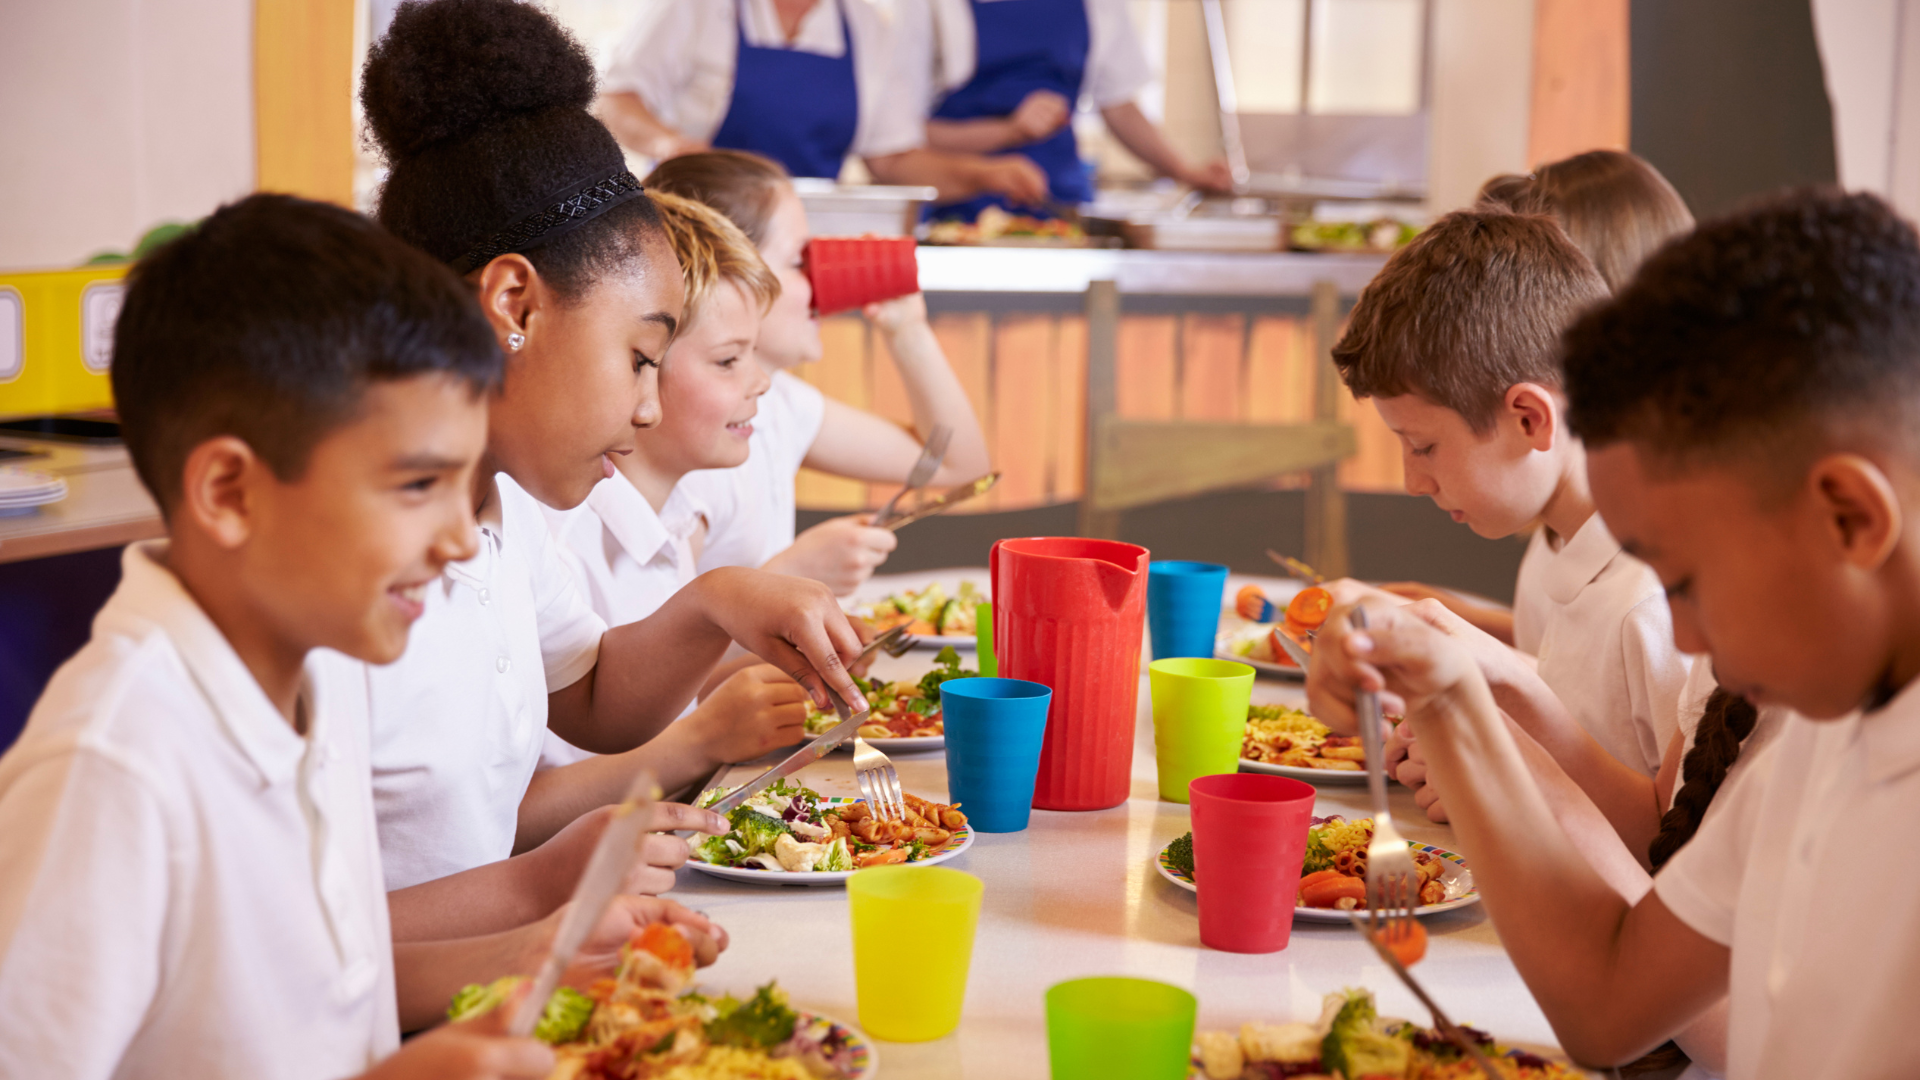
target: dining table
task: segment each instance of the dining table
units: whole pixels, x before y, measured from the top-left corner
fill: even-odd
[[[1200,943],[1195,895],[1163,878],[1155,864],[1160,850],[1191,829],[1189,806],[1161,799],[1157,781],[1144,625],[1130,788],[1126,802],[1105,810],[1071,812],[1034,809],[1027,830],[1011,833],[977,833],[970,847],[942,865],[978,876],[985,885],[959,1029],[944,1038],[920,1043],[874,1041],[880,1076],[905,1080],[1011,1080],[1049,1075],[1044,993],[1058,982],[1088,976],[1124,975],[1163,981],[1192,991],[1198,1001],[1197,1030],[1238,1030],[1244,1022],[1315,1021],[1327,994],[1354,986],[1373,990],[1381,1013],[1429,1025],[1432,1019],[1350,926],[1295,920],[1286,949],[1261,956],[1217,951]],[[776,979],[795,1006],[858,1026],[848,898],[844,887],[735,882],[686,866],[668,896],[713,918],[727,930],[731,945],[701,977],[702,985],[739,994]],[[1490,1032],[1502,1041],[1553,1053],[1555,1036],[1508,956],[1481,903],[1425,918],[1430,948],[1413,973],[1451,1019]],[[937,750],[891,753],[904,790],[940,802],[948,795],[945,754]],[[986,568],[963,568],[873,577],[855,596],[856,603],[940,581],[950,594],[965,579],[986,590]],[[1315,814],[1362,818],[1371,814],[1362,774],[1350,772],[1316,783]],[[1452,829],[1428,820],[1407,788],[1390,784],[1393,818],[1411,841],[1453,848]],[[842,750],[805,767],[797,779],[823,795],[857,797],[851,753]],[[933,666],[935,651],[921,647],[896,658],[881,654],[870,671],[875,678],[916,680]],[[1255,680],[1252,702],[1306,706],[1301,681],[1263,675]],[[741,783],[785,755],[784,751],[718,773],[718,784]],[[1299,582],[1234,575],[1226,588],[1227,603],[1241,585],[1255,582],[1286,596]],[[896,942],[908,954],[926,943],[916,935]],[[926,939],[949,931],[930,919]]]

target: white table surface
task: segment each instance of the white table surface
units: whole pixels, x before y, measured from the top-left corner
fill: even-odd
[[[1244,1021],[1314,1020],[1324,994],[1351,985],[1374,989],[1383,1013],[1428,1022],[1426,1013],[1347,927],[1296,922],[1288,949],[1271,955],[1238,955],[1200,945],[1194,896],[1161,879],[1152,863],[1162,846],[1190,829],[1188,807],[1158,799],[1146,671],[1142,666],[1131,797],[1121,806],[1098,812],[1035,811],[1027,831],[1011,834],[978,834],[970,851],[944,864],[979,876],[986,884],[962,1023],[955,1034],[926,1044],[877,1042],[882,1077],[1001,1080],[1048,1076],[1043,991],[1059,981],[1089,975],[1130,975],[1164,980],[1198,995],[1200,1029],[1236,1029]],[[686,868],[670,896],[719,920],[733,942],[702,982],[739,992],[776,977],[798,1005],[857,1023],[847,902],[843,888],[738,885]],[[1428,955],[1415,974],[1455,1020],[1491,1031],[1503,1040],[1552,1047],[1555,1039],[1478,905],[1425,920],[1431,936]],[[947,792],[944,753],[894,754],[904,790],[939,800]],[[801,780],[825,794],[856,796],[850,754],[842,751],[804,770]],[[1411,840],[1451,847],[1451,829],[1427,822],[1405,789],[1393,787],[1395,817]],[[1320,788],[1315,813],[1367,816],[1364,785]],[[986,572],[982,569],[877,578],[860,592],[863,598],[942,578],[950,589],[963,574],[985,584]],[[888,678],[915,677],[931,667],[931,651],[914,651],[898,659],[882,657],[873,673]],[[1305,705],[1300,683],[1260,677],[1253,701]],[[727,777],[737,783],[759,770],[739,765]]]

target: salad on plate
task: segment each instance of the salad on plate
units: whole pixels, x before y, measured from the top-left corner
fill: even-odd
[[[962,581],[955,595],[949,596],[937,581],[920,590],[890,595],[866,608],[862,613],[877,631],[884,631],[898,625],[905,625],[908,633],[920,637],[962,637],[971,639],[976,633],[977,605],[987,601],[988,597],[970,581]]]
[[[944,737],[944,726],[941,717],[940,686],[950,679],[977,677],[977,672],[962,668],[958,652],[949,645],[936,654],[935,667],[914,684],[902,681],[884,682],[855,678],[855,682],[866,695],[872,717],[871,722],[860,726],[855,734],[867,739]],[[810,737],[824,734],[839,721],[833,712],[821,712],[809,702],[805,730]]]
[[[782,779],[729,813],[730,832],[720,836],[706,837],[693,846],[692,858],[711,866],[789,874],[847,872],[871,866],[926,861],[968,835],[967,819],[956,805],[934,803],[911,794],[904,795],[907,812],[903,821],[884,821],[874,816],[865,801],[827,799],[815,791]],[[700,795],[697,806],[711,806],[731,789],[713,788]]]

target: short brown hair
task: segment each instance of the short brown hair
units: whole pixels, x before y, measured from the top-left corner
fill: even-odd
[[[1582,310],[1608,297],[1604,280],[1550,217],[1482,208],[1450,212],[1393,255],[1361,294],[1332,358],[1355,397],[1395,396],[1411,392],[1459,413],[1476,433],[1488,430],[1508,388],[1524,381],[1560,387],[1559,336]]]
[[[763,313],[780,294],[780,282],[742,231],[717,210],[690,199],[658,191],[653,192],[669,242],[681,268],[685,291],[684,311],[680,325],[684,328],[693,325],[703,303],[718,283],[730,280],[757,301]]]
[[[1650,255],[1672,237],[1692,231],[1695,220],[1677,190],[1649,163],[1632,153],[1597,149],[1542,166],[1526,177],[1512,174],[1492,178],[1481,189],[1479,200],[1522,213],[1546,213],[1555,216],[1568,236],[1594,264],[1611,291],[1618,292]]]
[[[742,230],[756,247],[763,246],[780,190],[791,185],[791,177],[780,163],[756,154],[734,150],[713,150],[674,157],[658,165],[643,183],[650,192],[665,192],[691,199],[718,210]]]

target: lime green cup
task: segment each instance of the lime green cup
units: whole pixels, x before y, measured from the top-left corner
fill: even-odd
[[[1188,1075],[1197,1008],[1195,995],[1178,987],[1151,980],[1121,977],[1101,977],[1072,980],[1052,986],[1046,993],[1046,1011],[1052,1080],[1184,1080]]]
[[[1188,785],[1198,777],[1237,772],[1255,671],[1244,663],[1206,658],[1169,658],[1149,664],[1150,683],[1160,798],[1177,803],[1189,803]]]
[[[847,881],[852,926],[853,952],[859,1021],[871,1036],[889,1041],[914,1042],[938,1039],[952,1032],[959,1024],[984,885],[978,877],[947,868],[891,865],[860,870]]]

